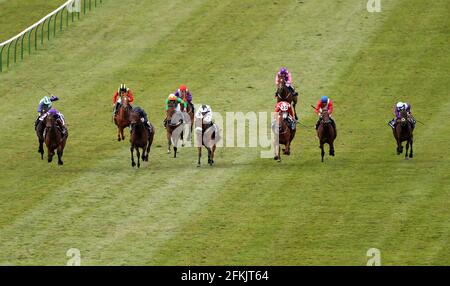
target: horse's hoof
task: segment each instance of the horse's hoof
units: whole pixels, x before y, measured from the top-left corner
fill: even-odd
[[[133,164],[131,164],[133,168],[137,165],[133,162],[131,163]]]
[[[59,161],[61,162],[58,162],[58,165],[63,165],[63,161]]]
[[[409,160],[409,158],[407,157],[405,157],[405,160]]]
[[[197,164],[197,167],[201,167],[201,164]]]
[[[410,153],[409,158],[413,158],[413,155],[411,154]]]

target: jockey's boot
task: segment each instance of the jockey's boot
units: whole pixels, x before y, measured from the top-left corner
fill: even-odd
[[[396,122],[395,118],[393,119],[392,120],[388,122],[388,125],[392,127],[394,130],[395,128],[395,120]]]
[[[316,124],[316,129],[317,131],[320,125],[320,121],[322,120],[319,119]]]
[[[168,122],[166,118],[163,122],[164,129],[165,128],[167,128],[167,124]]]
[[[39,124],[41,121],[40,120],[40,116],[38,116],[38,118],[36,120],[34,125],[35,129],[36,131]]]

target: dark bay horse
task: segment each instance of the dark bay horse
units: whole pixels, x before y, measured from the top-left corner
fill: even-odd
[[[149,131],[141,120],[139,114],[136,112],[132,112],[130,115],[130,130],[131,128],[130,141],[131,145],[130,149],[131,155],[132,167],[136,166],[134,159],[134,150],[136,150],[137,160],[137,167],[140,168],[140,149],[142,149],[142,161],[148,161],[151,146],[153,141],[154,135],[154,128],[150,124],[152,132],[151,131],[149,135]]]
[[[58,160],[58,165],[63,165],[62,157],[68,136],[68,132],[64,137],[61,130],[58,124],[62,124],[58,120],[53,117],[55,116],[47,115],[44,121],[45,125],[44,138],[45,143],[47,147],[48,155],[48,163],[52,162],[53,157],[55,153],[55,150],[57,150]]]
[[[168,108],[166,112],[165,127],[167,132],[168,148],[168,154],[172,153],[171,152],[171,147],[173,143],[174,154],[174,158],[176,158],[177,152],[178,141],[184,128],[183,114],[177,111],[177,103],[170,102],[168,105]]]
[[[330,116],[327,109],[326,108],[322,110],[321,114],[321,118],[318,129],[317,130],[317,134],[319,139],[321,152],[322,162],[324,162],[324,157],[325,153],[324,148],[324,144],[328,143],[330,148],[329,153],[330,156],[335,156],[334,144],[334,140],[335,140],[337,135],[331,121]]]
[[[203,118],[195,118],[196,134],[196,138],[197,138],[196,142],[198,151],[198,158],[197,167],[201,167],[202,145],[206,148],[208,152],[208,164],[213,167],[214,161],[214,156],[216,148],[216,144],[219,139],[219,134],[216,134],[216,130],[219,128],[213,124],[209,123],[205,124]]]
[[[291,130],[286,122],[288,114],[287,112],[282,112],[277,114],[274,121],[272,125],[272,130],[275,136],[273,144],[274,144],[275,155],[274,160],[278,160],[278,162],[281,162],[280,147],[281,144],[285,145],[285,149],[282,150],[285,155],[290,155],[290,146],[296,134],[296,130]]]
[[[118,111],[114,116],[114,121],[116,125],[118,128],[118,141],[124,140],[125,139],[124,132],[123,132],[126,127],[129,127],[130,123],[130,114],[132,109],[130,104],[129,103],[129,98],[126,94],[121,97],[121,105]]]
[[[293,106],[294,113],[295,115],[295,119],[298,120],[298,117],[296,111],[296,106],[298,99],[298,97],[293,95],[292,93],[286,85],[285,81],[283,79],[282,82],[278,87],[276,93],[277,103],[282,101],[286,101],[287,102]]]
[[[406,147],[405,159],[408,160],[408,150],[410,146],[411,148],[409,155],[409,158],[413,158],[413,131],[412,124],[409,119],[407,113],[404,109],[401,113],[401,118],[396,120],[396,124],[393,133],[395,139],[397,143],[397,155],[403,154],[403,147],[402,143],[405,141],[407,142]]]

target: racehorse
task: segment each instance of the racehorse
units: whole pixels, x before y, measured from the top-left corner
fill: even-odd
[[[297,130],[291,130],[286,122],[288,114],[287,112],[282,112],[277,115],[275,120],[272,125],[272,130],[275,136],[274,141],[274,145],[275,155],[274,160],[278,160],[278,162],[281,162],[280,149],[280,144],[285,145],[285,149],[282,150],[285,155],[290,155],[290,145],[294,138]]]
[[[165,127],[167,132],[168,148],[168,154],[172,153],[171,152],[171,146],[173,143],[174,154],[174,158],[176,158],[178,141],[183,130],[184,126],[183,116],[181,112],[177,112],[177,103],[170,102],[168,105],[168,108],[166,112]]]
[[[197,167],[201,166],[202,147],[204,145],[208,152],[208,164],[213,167],[214,161],[214,156],[216,148],[216,143],[219,139],[219,134],[215,134],[218,129],[214,124],[209,123],[205,124],[203,121],[203,118],[195,118],[196,134],[197,138],[196,142],[198,151],[198,160]]]
[[[44,136],[44,140],[47,147],[48,155],[48,163],[52,162],[53,157],[55,153],[55,150],[57,150],[58,160],[58,165],[63,165],[62,157],[66,142],[68,137],[68,133],[64,137],[61,130],[58,126],[57,119],[48,114],[44,120],[45,125]],[[43,157],[43,150],[42,153]]]
[[[140,168],[140,153],[139,149],[142,148],[142,161],[147,161],[148,163],[148,158],[153,140],[154,134],[154,127],[150,124],[152,132],[149,135],[149,131],[141,120],[139,114],[136,112],[132,112],[130,115],[130,130],[131,128],[130,141],[131,145],[130,149],[131,155],[132,167],[136,166],[134,159],[134,150],[136,150],[137,160],[137,167]]]
[[[329,151],[329,155],[331,156],[335,156],[334,144],[334,140],[336,139],[337,134],[335,129],[332,124],[328,111],[326,108],[322,110],[321,114],[321,118],[318,129],[317,130],[317,134],[319,139],[321,152],[322,162],[324,162],[324,154],[325,156],[324,145],[326,143],[328,143],[330,148]]]
[[[298,99],[296,95],[295,97],[287,86],[284,79],[281,79],[281,83],[278,87],[276,93],[277,103],[282,101],[286,101],[287,102],[293,106],[294,113],[295,115],[295,119],[298,120],[298,117],[296,111],[296,107],[297,101]]]
[[[189,133],[187,139],[187,140],[192,142],[192,135],[194,120],[194,107],[191,102],[190,104],[187,100],[185,94],[182,99],[183,99],[183,101],[187,103],[187,107],[186,112],[189,117],[190,121],[191,122],[188,122]],[[181,133],[182,146],[184,147],[184,140],[183,142],[184,132],[186,130],[182,130],[184,131]]]
[[[114,116],[114,121],[116,125],[118,128],[118,141],[124,140],[125,138],[123,130],[130,125],[130,120],[131,106],[129,103],[129,96],[125,95],[121,97],[121,105],[119,109],[115,115]]]
[[[412,124],[409,120],[407,112],[404,109],[401,113],[401,118],[396,120],[396,124],[393,133],[395,139],[397,143],[397,155],[403,153],[403,147],[402,142],[407,141],[406,148],[405,159],[408,160],[408,150],[410,146],[411,148],[409,155],[409,158],[413,158],[413,131]]]

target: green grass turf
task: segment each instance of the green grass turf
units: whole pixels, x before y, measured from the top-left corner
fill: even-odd
[[[122,1],[109,0],[87,17],[71,26],[33,55],[0,76],[1,103],[0,170],[0,264],[27,265],[63,265],[67,262],[66,251],[73,247],[80,249],[84,265],[366,265],[366,250],[374,247],[381,250],[382,265],[446,265],[450,264],[449,233],[449,168],[448,152],[450,71],[449,4],[446,0],[427,1],[415,0],[382,1],[382,13],[367,13],[365,0],[328,1],[261,1],[128,1],[124,11]],[[335,156],[320,164],[320,153],[314,129],[299,126],[292,153],[280,163],[259,157],[260,148],[219,148],[215,167],[195,168],[196,152],[193,148],[182,149],[177,159],[168,158],[164,131],[162,127],[164,98],[183,81],[193,91],[195,103],[209,103],[215,111],[273,111],[274,73],[285,64],[294,75],[294,82],[300,93],[299,115],[303,125],[312,126],[316,119],[310,107],[323,93],[335,100],[335,116],[339,130]],[[117,142],[115,128],[111,121],[111,96],[121,82],[125,82],[135,91],[137,104],[145,108],[157,131],[149,162],[139,170],[130,168],[129,142]],[[42,85],[62,98],[54,105],[66,116],[70,133],[62,167],[39,160],[33,125],[37,103],[44,94],[36,87]],[[409,101],[417,118],[426,124],[416,127],[415,159],[407,161],[395,154],[395,143],[386,121],[392,118],[391,107],[398,100]],[[8,22],[1,31],[18,31],[14,25]]]

